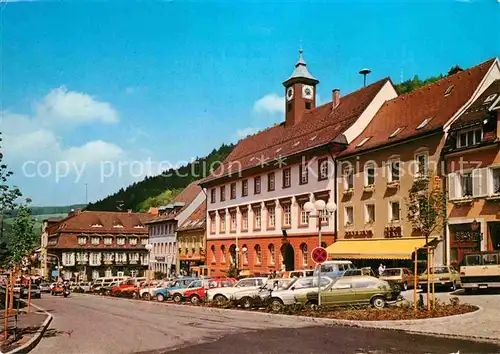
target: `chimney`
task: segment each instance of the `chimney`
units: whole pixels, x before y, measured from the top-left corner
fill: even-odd
[[[73,209],[71,209],[69,213],[68,211],[68,217],[71,217],[76,215],[75,210]]]
[[[336,108],[337,108],[340,103],[340,90],[338,89],[333,89],[332,92],[332,110]]]

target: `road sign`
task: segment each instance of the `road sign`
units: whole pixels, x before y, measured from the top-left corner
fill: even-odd
[[[311,257],[316,264],[320,264],[324,263],[327,259],[328,258],[328,254],[325,248],[321,247],[317,247],[313,249],[311,253]]]

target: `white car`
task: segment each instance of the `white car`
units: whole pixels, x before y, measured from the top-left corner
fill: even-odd
[[[214,301],[219,304],[223,304],[227,302],[231,298],[233,294],[242,290],[251,290],[256,291],[265,284],[268,279],[264,277],[258,277],[254,278],[247,278],[239,280],[233,287],[222,287],[209,289],[207,292],[207,301]]]
[[[156,296],[156,292],[160,289],[167,288],[170,286],[170,282],[166,281],[164,282],[160,282],[156,284],[151,284],[151,286],[145,285],[139,290],[139,294],[140,298],[145,300],[149,300],[153,297]]]
[[[318,289],[318,279],[316,275],[311,277],[306,277],[298,278],[293,282],[289,284],[287,288],[282,290],[272,291],[269,301],[270,306],[272,311],[277,312],[281,311],[284,306],[289,306],[295,304],[295,295],[300,294],[307,293],[313,290]],[[331,277],[322,276],[320,282],[322,290],[330,285],[334,281]]]
[[[231,297],[230,301],[231,300],[245,308],[259,307],[263,305],[267,300],[270,296],[273,291],[285,289],[289,286],[289,284],[295,281],[295,279],[285,278],[277,278],[275,279],[267,279],[265,284],[258,288],[246,289],[235,292]]]

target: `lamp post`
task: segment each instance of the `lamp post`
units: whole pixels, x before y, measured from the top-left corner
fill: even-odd
[[[150,286],[150,280],[151,264],[152,260],[151,259],[151,253],[153,249],[154,246],[150,243],[149,243],[145,245],[145,247],[148,252],[148,273],[147,277],[148,287],[148,291],[149,295],[151,293]]]
[[[326,203],[324,200],[317,200],[313,203],[310,201],[305,203],[304,210],[309,217],[317,218],[318,232],[318,247],[322,247],[321,236],[321,230],[322,218],[329,218],[337,210],[337,206],[335,202],[330,202]],[[319,264],[317,265],[318,279],[318,306],[321,306],[321,265]],[[311,214],[316,209],[316,214],[311,215]]]

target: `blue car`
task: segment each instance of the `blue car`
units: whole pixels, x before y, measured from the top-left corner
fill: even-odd
[[[175,290],[187,288],[186,287],[195,280],[198,280],[198,278],[192,277],[184,277],[176,280],[175,281],[173,285],[167,288],[163,288],[156,291],[156,297],[157,301],[162,302],[166,300]]]

